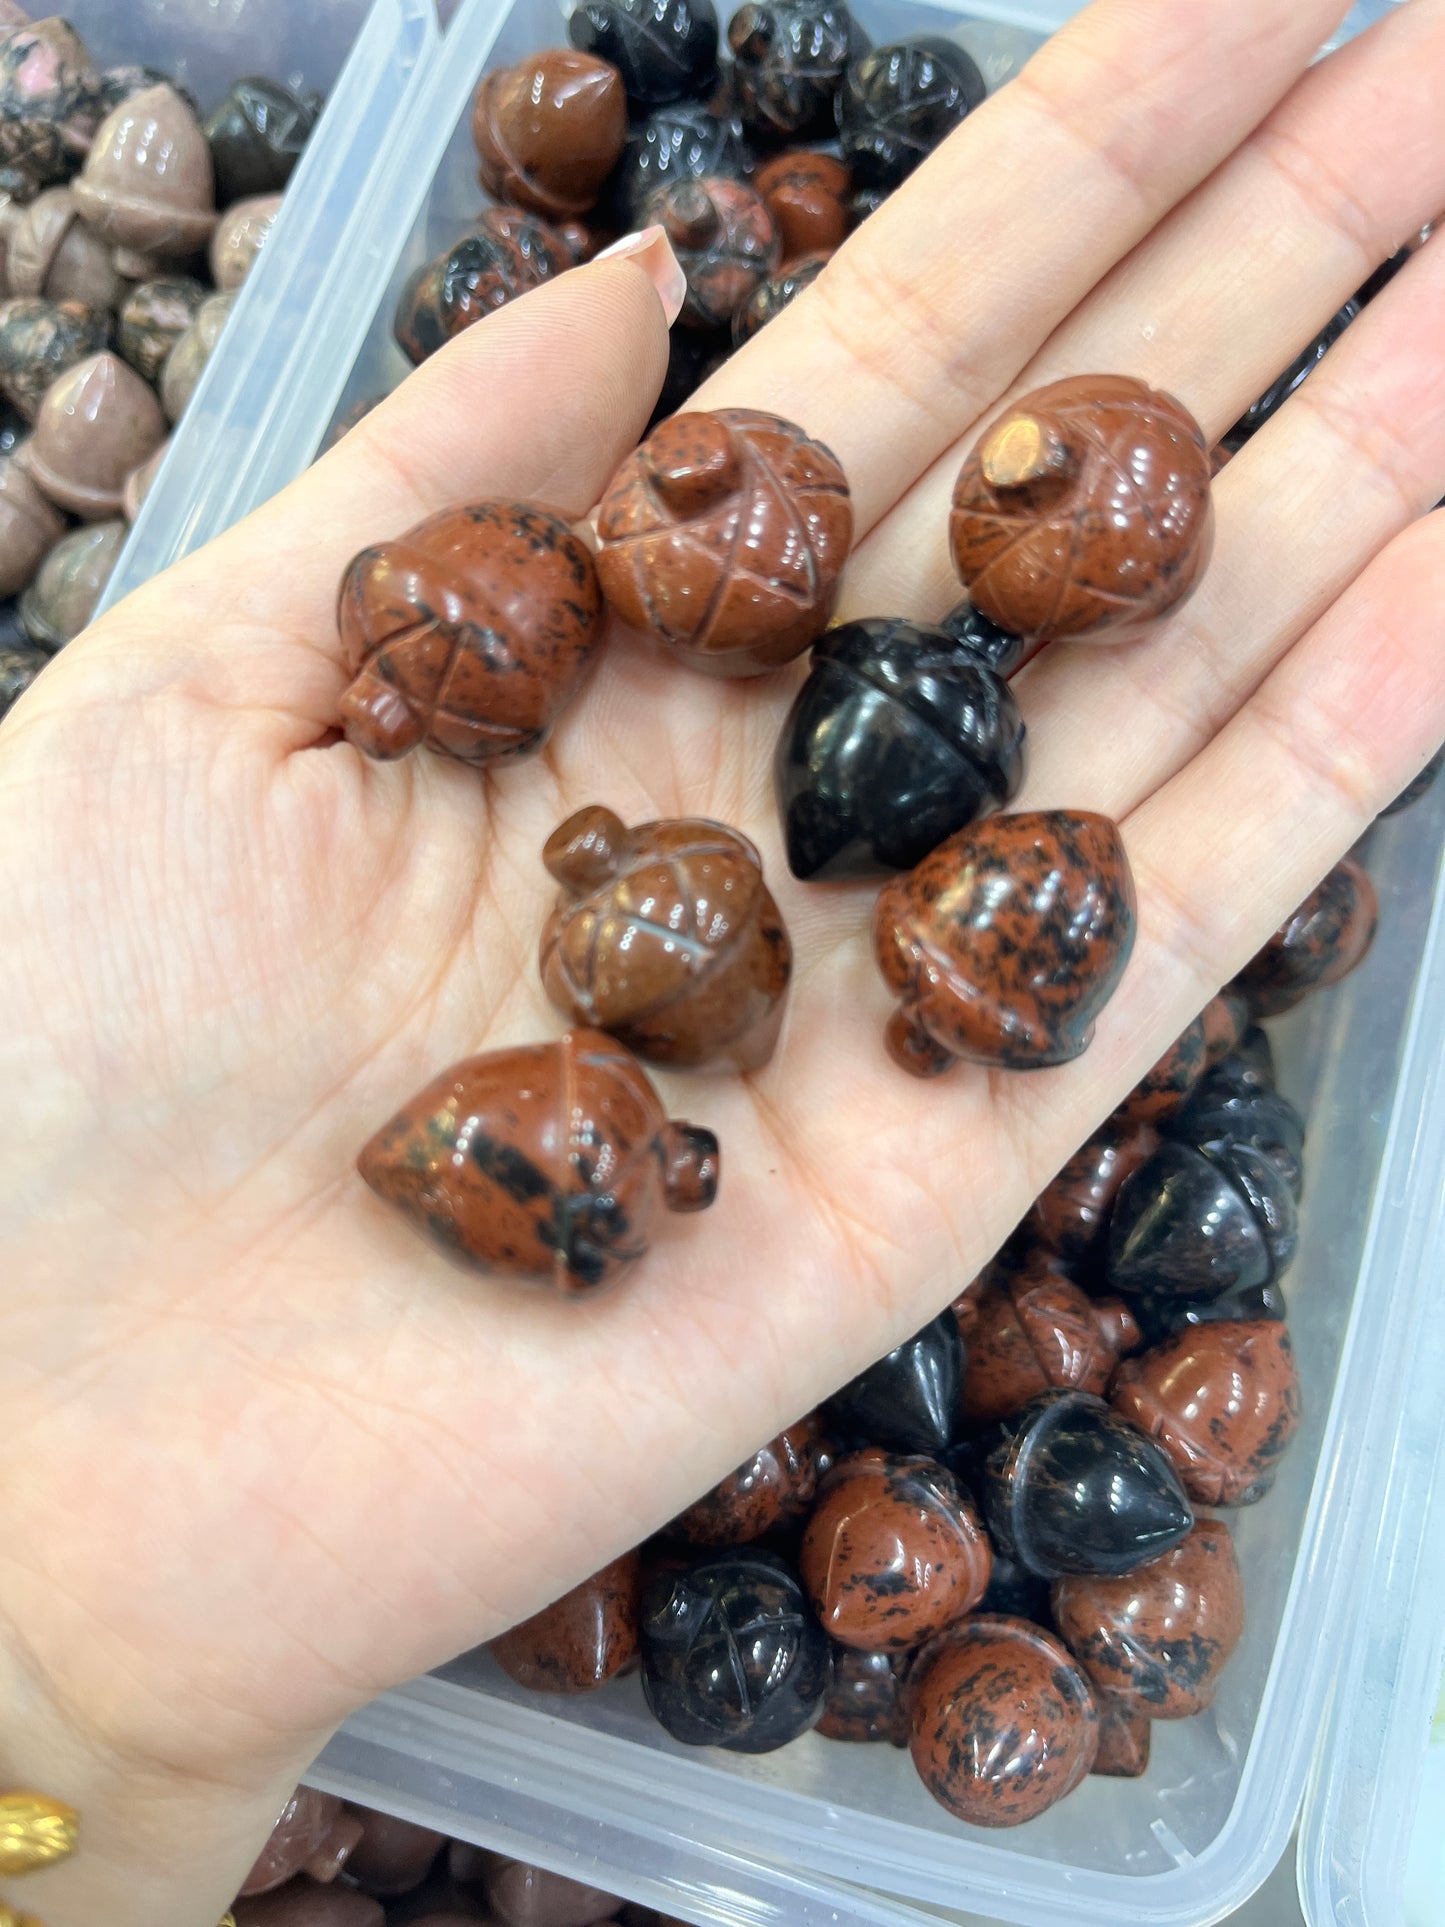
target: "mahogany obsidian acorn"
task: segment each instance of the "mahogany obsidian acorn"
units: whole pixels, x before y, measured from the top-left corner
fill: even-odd
[[[1046,1392],[1003,1421],[984,1467],[982,1493],[988,1526],[998,1549],[1046,1579],[1079,1572],[1128,1573],[1176,1545],[1193,1525],[1193,1514],[1170,1457],[1096,1395],[1074,1390]]]
[[[734,346],[739,348],[818,279],[830,256],[826,251],[796,258],[792,263],[760,283],[732,318],[731,333]]]
[[[1233,1139],[1206,1148],[1168,1139],[1120,1187],[1110,1220],[1104,1266],[1108,1287],[1127,1295],[1138,1292],[1201,1299],[1272,1283],[1288,1266],[1297,1248],[1297,1206],[1289,1177],[1267,1153],[1246,1142]]]
[[[639,1602],[641,1581],[639,1555],[633,1550],[596,1573],[549,1606],[491,1642],[491,1652],[511,1679],[532,1691],[569,1695],[593,1692],[637,1659]]]
[[[336,1879],[364,1834],[363,1822],[345,1809],[338,1797],[299,1786],[285,1805],[266,1844],[240,1889],[240,1897],[267,1894],[303,1871],[313,1880],[324,1884]]]
[[[713,177],[741,178],[752,170],[752,157],[739,121],[699,101],[687,100],[660,107],[645,118],[630,137],[618,168],[614,188],[617,220],[638,226],[650,196],[659,188],[676,182]]]
[[[1368,873],[1354,857],[1347,856],[1336,865],[1236,978],[1234,986],[1246,996],[1255,1019],[1276,1016],[1293,1007],[1311,992],[1338,982],[1360,963],[1372,944],[1378,921],[1378,900]]]
[[[755,191],[743,182],[717,175],[668,183],[656,189],[643,206],[642,223],[661,225],[686,279],[686,294],[678,322],[688,327],[723,328],[779,264],[781,246],[771,215]]]
[[[581,0],[569,17],[568,34],[573,47],[609,62],[620,73],[629,101],[644,109],[707,93],[716,81],[719,31],[717,15],[711,0]]]
[[[989,428],[964,464],[954,490],[950,532],[954,563],[975,605],[1004,628],[1029,640],[1061,638],[1116,642],[1134,636],[1185,601],[1204,573],[1213,543],[1210,459],[1202,432],[1180,402],[1127,376],[1074,376],[1025,395]]]
[[[247,76],[236,81],[203,126],[215,169],[218,202],[222,206],[256,196],[284,190],[315,126],[323,104],[319,94],[300,96],[278,81],[262,76]]]
[[[1091,1771],[1096,1776],[1119,1778],[1139,1778],[1146,1772],[1149,1764],[1152,1728],[1149,1721],[1128,1702],[1098,1688],[1096,1684],[1094,1695],[1099,1717],[1099,1744]]]
[[[796,141],[833,135],[834,102],[849,61],[865,52],[868,42],[843,0],[746,0],[729,22],[727,36],[733,59],[731,75],[734,93],[748,127],[768,138]]]
[[[813,1502],[820,1479],[832,1464],[832,1448],[816,1414],[810,1414],[778,1436],[671,1522],[668,1533],[699,1546],[742,1545],[801,1519]]]
[[[1062,1643],[1033,1623],[1001,1616],[977,1615],[939,1640],[909,1690],[913,1701],[911,1755],[928,1792],[958,1818],[979,1826],[1010,1827],[1034,1818],[1075,1789],[1092,1768],[1098,1746],[1098,1714],[1088,1681]]]
[[[1207,1067],[1212,1068],[1238,1048],[1250,1021],[1247,1000],[1230,986],[1216,994],[1200,1015],[1204,1031]]]
[[[562,890],[541,938],[541,974],[548,997],[565,1017],[612,1033],[642,1058],[679,1069],[723,1062],[751,1070],[768,1061],[777,1040],[793,952],[780,913],[763,880],[761,859],[751,842],[733,830],[704,819],[665,820],[628,829],[609,808],[592,804],[569,817],[548,839],[542,859]]]
[[[1159,1142],[1152,1127],[1122,1123],[1112,1118],[1076,1151],[1031,1206],[1019,1229],[1027,1238],[1054,1252],[1070,1266],[1081,1267],[1091,1264],[1102,1248],[1114,1199],[1128,1175],[1146,1161]]]
[[[691,1745],[716,1745],[748,1754],[775,1750],[811,1727],[820,1716],[831,1673],[831,1646],[812,1613],[798,1579],[782,1559],[761,1549],[712,1553],[683,1568],[660,1571],[644,1588],[641,1625],[644,1693],[654,1716],[674,1738]]]
[[[399,299],[393,333],[401,349],[418,365],[467,328],[571,265],[564,239],[543,222],[516,209],[487,209],[479,216],[472,232],[410,275]]]
[[[1177,1719],[1200,1713],[1212,1703],[1221,1670],[1237,1646],[1245,1626],[1242,1582],[1229,1529],[1223,1521],[1201,1518],[1183,1541],[1146,1567],[1122,1577],[1088,1575],[1064,1577],[1053,1585],[1052,1602],[1057,1629],[1101,1695],[1149,1718]]]
[[[1096,1019],[1116,987],[1132,950],[1136,921],[1133,879],[1117,825],[1097,814],[1059,810],[992,816],[951,836],[910,872],[883,887],[874,914],[874,949],[886,984],[902,1001],[888,1025],[887,1044],[897,1064],[917,1076],[937,1075],[957,1058],[1020,1071],[1068,1062],[1088,1048]]]
[[[802,880],[876,876],[911,868],[975,818],[1013,799],[1024,777],[1025,726],[1008,683],[942,629],[897,619],[871,619],[842,624],[825,633],[814,646],[808,675],[784,723],[774,761],[774,781],[791,870]]]
[[[899,1452],[939,1455],[953,1442],[965,1357],[957,1320],[950,1308],[864,1371],[824,1403],[823,1414],[830,1427],[850,1444],[880,1446]]]
[[[623,621],[673,649],[695,667],[722,677],[757,674],[789,662],[818,638],[833,611],[852,534],[852,509],[846,477],[831,451],[789,422],[757,410],[729,409],[681,414],[660,425],[616,473],[598,508],[598,571],[608,602]]]
[[[1197,1084],[1206,1067],[1206,1042],[1203,1020],[1201,1016],[1195,1019],[1168,1048],[1135,1087],[1116,1113],[1125,1127],[1142,1124],[1160,1125],[1177,1110]]]
[[[564,1294],[575,1296],[612,1283],[644,1253],[660,1212],[705,1210],[716,1196],[719,1165],[718,1141],[710,1132],[668,1120],[655,1091],[635,1057],[597,1031],[577,1030],[552,1043],[491,1052],[456,1064],[423,1089],[364,1147],[357,1164],[362,1176],[378,1195],[395,1206],[437,1247],[475,1270],[548,1279]]]
[[[476,766],[535,753],[558,715],[575,693],[600,636],[604,609],[591,553],[559,517],[534,504],[494,500],[445,510],[397,539],[361,551],[342,578],[338,619],[342,644],[354,680],[340,702],[347,738],[369,755],[388,760],[424,744]]]
[[[1166,1293],[1137,1293],[1129,1300],[1142,1334],[1145,1350],[1158,1346],[1187,1327],[1211,1323],[1287,1319],[1288,1311],[1282,1286],[1274,1282],[1247,1290],[1228,1293],[1216,1299],[1195,1300]]]
[[[848,168],[831,154],[795,149],[774,158],[758,170],[753,186],[766,204],[779,232],[784,265],[804,256],[830,252],[841,246],[849,231],[848,202],[852,181]]]
[[[799,1559],[799,1575],[825,1631],[840,1644],[869,1652],[907,1650],[918,1646],[978,1606],[988,1583],[992,1557],[987,1536],[953,1475],[932,1459],[866,1450],[840,1461],[825,1480],[803,1536]]]
[[[849,64],[835,105],[843,157],[859,186],[896,188],[985,97],[987,90],[984,77],[970,55],[952,40],[925,35],[873,49]]]
[[[1015,1270],[997,1269],[995,1277],[961,1314],[967,1352],[962,1409],[965,1420],[976,1425],[993,1424],[1049,1388],[1075,1387],[1101,1396],[1106,1391],[1121,1354],[1140,1344],[1140,1331],[1131,1312],[1120,1299],[1092,1299],[1070,1278],[1061,1261],[1040,1249]]]
[[[833,1653],[833,1673],[816,1730],[821,1737],[841,1742],[864,1743],[886,1742],[902,1748],[909,1743],[910,1721],[904,1688],[910,1656],[893,1652],[865,1652],[838,1645]]]
[[[1255,401],[1221,439],[1221,446],[1231,453],[1235,452],[1277,412],[1323,359],[1329,349],[1361,311],[1362,302],[1356,297],[1347,301],[1320,333],[1284,370]]]
[[[939,626],[956,641],[965,645],[974,656],[1004,678],[1009,678],[1022,661],[1026,646],[1023,638],[1001,628],[964,598],[940,619]]]
[[[1278,1461],[1296,1431],[1300,1415],[1300,1394],[1288,1329],[1282,1321],[1207,1322],[1182,1329],[1158,1346],[1120,1365],[1112,1393],[1114,1408],[1149,1435],[1168,1454],[1191,1498],[1203,1505],[1253,1504],[1274,1482]]]
[[[626,98],[621,75],[607,60],[568,48],[548,48],[486,75],[478,90],[472,120],[472,133],[480,158],[482,188],[494,197],[554,218],[576,217],[591,208],[621,154],[628,134]]]

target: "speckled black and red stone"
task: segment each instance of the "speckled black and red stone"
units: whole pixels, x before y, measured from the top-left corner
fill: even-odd
[[[636,1550],[605,1567],[551,1605],[492,1642],[491,1651],[511,1679],[532,1691],[569,1695],[594,1691],[637,1659],[640,1564]]]
[[[1095,1687],[1095,1698],[1099,1713],[1099,1745],[1091,1772],[1100,1777],[1137,1778],[1147,1771],[1150,1755],[1152,1730],[1150,1721],[1129,1704],[1108,1693],[1101,1692]]]
[[[1064,1646],[1036,1624],[999,1615],[979,1615],[941,1638],[911,1692],[913,1701],[911,1754],[918,1773],[932,1795],[959,1819],[983,1827],[1007,1827],[1031,1820],[1074,1790],[1093,1767],[1098,1747],[1098,1714],[1088,1680]]]
[[[1122,1353],[1142,1343],[1137,1323],[1122,1299],[1091,1299],[1070,1277],[1059,1259],[1036,1246],[1016,1268],[998,1267],[958,1320],[967,1346],[961,1410],[966,1424],[982,1428],[1011,1415],[1037,1395],[1052,1388],[1075,1387],[1099,1396],[1105,1392]]]
[[[1019,1230],[1072,1265],[1082,1265],[1100,1252],[1114,1198],[1129,1175],[1147,1160],[1159,1143],[1152,1127],[1123,1125],[1116,1116],[1080,1147],[1033,1203]]]
[[[821,1736],[840,1742],[863,1743],[886,1742],[902,1748],[909,1744],[910,1720],[904,1685],[912,1655],[884,1652],[866,1652],[835,1646],[832,1682],[825,1696],[824,1711],[816,1729]]]
[[[1148,1124],[1159,1126],[1176,1111],[1202,1076],[1206,1067],[1206,1040],[1203,1016],[1195,1019],[1148,1071],[1114,1115],[1123,1126]]]
[[[1244,995],[1256,1020],[1275,1016],[1293,1007],[1311,991],[1337,983],[1360,963],[1372,944],[1378,921],[1378,899],[1369,875],[1353,857],[1346,857],[1327,875],[1238,976],[1233,987]]]
[[[814,1500],[819,1482],[832,1463],[831,1445],[815,1413],[788,1428],[672,1522],[670,1533],[698,1546],[742,1545],[801,1519]]]
[[[865,1651],[900,1651],[917,1646],[970,1611],[984,1595],[992,1565],[988,1538],[953,1475],[932,1460],[869,1449],[842,1460],[828,1477],[804,1533],[799,1562],[800,1577],[824,1628],[838,1643]]]

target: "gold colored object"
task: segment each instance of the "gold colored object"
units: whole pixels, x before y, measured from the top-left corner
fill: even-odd
[[[0,1879],[22,1876],[70,1857],[76,1850],[79,1834],[79,1814],[65,1803],[34,1792],[22,1790],[0,1795]]]
[[[31,1915],[17,1913],[5,1903],[0,1902],[0,1927],[43,1927],[43,1923]]]
[[[236,1919],[233,1912],[229,1911],[222,1918],[222,1920],[218,1923],[218,1927],[237,1927]]]
[[[1005,419],[989,435],[980,451],[980,463],[984,478],[992,487],[1005,490],[1020,487],[1069,472],[1072,465],[1071,452],[1056,431],[1027,415],[1016,415]]]

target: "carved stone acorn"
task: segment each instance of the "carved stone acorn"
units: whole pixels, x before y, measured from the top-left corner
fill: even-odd
[[[372,1190],[397,1208],[441,1250],[477,1271],[538,1278],[573,1296],[611,1284],[644,1253],[660,1213],[705,1210],[716,1196],[719,1166],[718,1142],[709,1131],[670,1121],[638,1061],[613,1040],[594,1030],[577,1030],[550,1044],[496,1051],[462,1061],[428,1084],[362,1149],[357,1166]]]
[[[84,42],[64,18],[53,16],[39,20],[4,23],[0,36],[0,165],[15,172],[31,193],[64,180],[90,147],[100,116],[101,80]]]
[[[677,819],[628,828],[606,806],[592,805],[569,817],[546,842],[544,863],[563,888],[541,939],[541,975],[549,998],[565,1017],[612,1033],[642,1058],[679,1069],[724,1062],[755,1069],[770,1058],[781,1022],[793,953],[780,913],[763,880],[761,859],[750,841],[722,825],[701,819]]]
[[[1113,1203],[1126,1178],[1151,1156],[1159,1141],[1151,1126],[1122,1124],[1116,1118],[1110,1120],[1075,1152],[1030,1208],[1019,1228],[1024,1237],[1056,1253],[1068,1266],[1090,1269],[1102,1251]]]
[[[178,422],[194,398],[197,388],[230,320],[236,297],[233,291],[213,294],[203,302],[190,326],[176,343],[167,359],[161,381],[161,397],[167,416],[173,424]]]
[[[739,348],[816,281],[831,256],[826,251],[798,257],[759,284],[732,317],[731,332],[733,347]]]
[[[533,753],[543,745],[558,714],[576,692],[600,636],[604,609],[591,553],[559,517],[534,504],[490,501],[442,511],[401,537],[361,551],[342,578],[338,621],[353,682],[341,700],[347,738],[371,756],[393,759],[423,743],[476,766]]]
[[[1102,1396],[1122,1353],[1140,1344],[1140,1331],[1130,1310],[1120,1299],[1092,1299],[1072,1281],[1062,1264],[1040,1249],[1016,1269],[996,1268],[994,1279],[968,1305],[966,1324],[967,1361],[963,1387],[963,1416],[968,1422],[982,1426],[1000,1421],[1045,1390],[1072,1387]]]
[[[853,182],[847,165],[830,154],[794,149],[772,159],[758,171],[753,184],[772,216],[780,238],[784,265],[811,254],[832,252],[842,245],[849,231],[848,202]]]
[[[697,1546],[742,1545],[800,1520],[814,1501],[819,1481],[832,1464],[832,1447],[816,1414],[811,1414],[783,1432],[671,1522],[668,1533]]]
[[[10,291],[15,296],[44,298],[52,301],[73,300],[99,312],[116,308],[126,287],[114,268],[109,245],[82,220],[74,195],[68,187],[57,187],[41,194],[22,211],[7,232],[6,268]]]
[[[1148,1770],[1151,1747],[1151,1724],[1130,1702],[1098,1688],[1096,1683],[1094,1696],[1099,1716],[1099,1744],[1091,1772],[1097,1776],[1116,1778],[1139,1778]]]
[[[36,485],[23,464],[8,456],[0,458],[0,599],[18,595],[28,587],[46,557],[66,533],[67,522]]]
[[[54,302],[33,296],[0,302],[0,387],[26,419],[33,421],[48,390],[64,372],[90,357],[104,352],[109,345],[109,316],[73,301]]]
[[[1243,1586],[1228,1527],[1222,1520],[1200,1519],[1182,1541],[1148,1566],[1124,1576],[1072,1575],[1055,1582],[1051,1601],[1058,1632],[1089,1676],[1098,1695],[1150,1719],[1191,1717],[1211,1705],[1223,1667],[1237,1646],[1244,1629]]]
[[[726,328],[756,290],[780,266],[781,244],[771,215],[754,189],[740,181],[716,175],[674,181],[657,188],[643,206],[641,218],[645,225],[661,225],[686,278],[686,294],[678,320],[683,327]]]
[[[1255,1020],[1276,1016],[1292,1008],[1312,991],[1337,983],[1362,961],[1373,941],[1378,922],[1378,898],[1368,874],[1355,858],[1347,856],[1325,877],[1236,978],[1233,986],[1247,998]]]
[[[849,64],[836,104],[842,155],[859,187],[896,188],[987,95],[984,77],[970,55],[956,42],[936,35],[924,35],[872,49]]]
[[[620,73],[629,101],[643,109],[710,92],[717,76],[718,20],[712,0],[582,0],[569,17],[568,36],[573,46],[612,64]]]
[[[118,313],[117,346],[124,359],[147,381],[157,385],[172,350],[187,331],[210,296],[208,289],[199,281],[183,275],[156,279],[139,284],[128,294]]]
[[[252,198],[236,203],[221,216],[211,240],[209,259],[216,286],[222,292],[234,291],[244,284],[267,242],[282,205],[282,195],[266,195]]]
[[[832,614],[852,533],[852,510],[846,478],[832,453],[793,424],[757,410],[729,409],[680,415],[660,425],[616,473],[598,509],[598,572],[609,604],[629,625],[674,650],[695,667],[720,676],[754,675],[789,662],[818,639]]]
[[[508,1676],[531,1691],[571,1696],[596,1690],[636,1661],[639,1649],[640,1560],[635,1549],[614,1561],[544,1609],[491,1642],[491,1652]]]
[[[323,104],[319,94],[299,95],[282,83],[268,77],[252,75],[237,80],[205,123],[204,130],[213,160],[219,206],[226,207],[248,198],[281,192],[286,186],[315,127]]]
[[[604,204],[618,225],[640,226],[650,197],[658,188],[687,180],[723,177],[742,180],[752,171],[753,157],[739,120],[714,105],[691,99],[660,106],[650,113],[631,134]]]
[[[1121,1363],[1112,1392],[1113,1407],[1157,1442],[1174,1463],[1186,1490],[1197,1503],[1210,1506],[1254,1503],[1270,1489],[1279,1459],[1299,1426],[1300,1394],[1288,1329],[1281,1320],[1215,1321],[1186,1327],[1147,1352]]]
[[[897,1452],[939,1456],[953,1442],[966,1357],[957,1319],[950,1308],[864,1371],[826,1401],[822,1409],[829,1426],[848,1444],[881,1446]]]
[[[119,519],[77,528],[55,545],[21,598],[20,611],[28,637],[50,652],[58,651],[76,637],[91,621],[130,532],[127,522]]]
[[[1136,635],[1178,606],[1198,584],[1210,556],[1213,526],[1209,458],[1201,430],[1178,401],[1129,377],[1082,375],[1051,384],[1020,399],[989,429],[964,464],[955,487],[950,530],[954,563],[975,605],[1005,629],[1031,641],[1049,638],[1119,642]]]
[[[1103,1270],[1110,1289],[1129,1295],[1137,1291],[1202,1299],[1272,1283],[1291,1263],[1298,1243],[1298,1213],[1291,1181],[1275,1160],[1251,1143],[1230,1139],[1207,1148],[1171,1139],[1164,1142],[1120,1187],[1110,1220]]]
[[[627,103],[621,74],[607,60],[569,48],[548,48],[486,75],[478,91],[471,128],[480,158],[482,187],[492,196],[557,220],[576,217],[591,208],[621,155],[627,136]]]
[[[539,219],[512,208],[485,209],[467,235],[411,274],[399,298],[394,327],[395,339],[413,363],[419,364],[467,328],[571,266],[571,254],[561,234]]]
[[[874,948],[886,984],[902,1001],[888,1026],[887,1044],[896,1062],[916,1076],[937,1075],[957,1058],[1018,1071],[1069,1062],[1088,1048],[1096,1018],[1117,986],[1132,948],[1136,916],[1132,875],[1118,828],[1103,816],[1059,810],[987,817],[946,840],[910,872],[885,886],[875,907]]]
[[[1206,1044],[1204,1024],[1202,1017],[1195,1019],[1168,1048],[1119,1107],[1116,1115],[1125,1127],[1142,1124],[1159,1125],[1176,1112],[1203,1075],[1206,1065]]]
[[[154,272],[157,261],[184,258],[205,247],[217,222],[214,174],[207,142],[191,108],[174,87],[159,84],[127,99],[104,120],[73,190],[83,218],[116,246],[116,266],[122,274],[139,279]]]
[[[869,42],[842,0],[747,0],[731,17],[726,36],[733,58],[731,76],[734,93],[746,123],[767,140],[827,139],[834,134],[834,104],[849,60],[864,53]]]
[[[870,619],[832,627],[813,647],[808,679],[799,691],[780,734],[774,765],[774,783],[793,875],[806,880],[874,876],[914,867],[957,830],[1013,799],[1024,777],[1025,725],[1006,681],[942,629],[897,619]]]
[[[284,1806],[265,1847],[240,1889],[241,1897],[267,1894],[303,1871],[312,1880],[326,1885],[337,1878],[363,1834],[363,1822],[347,1811],[338,1797],[299,1786]]]
[[[824,1709],[815,1731],[822,1737],[840,1742],[863,1743],[887,1742],[902,1748],[909,1743],[910,1717],[905,1686],[911,1655],[894,1652],[865,1652],[838,1645],[834,1650],[832,1681],[825,1696]]]

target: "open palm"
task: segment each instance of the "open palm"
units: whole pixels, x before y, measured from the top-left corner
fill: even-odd
[[[1057,1167],[1445,736],[1437,635],[1443,518],[1418,520],[1445,485],[1445,252],[1430,242],[1346,334],[1322,370],[1219,476],[1216,558],[1200,592],[1155,638],[1119,649],[1050,646],[1015,678],[1033,753],[1021,806],[1100,809],[1122,821],[1142,900],[1136,956],[1083,1061],[1025,1078],[965,1068],[921,1086],[888,1062],[866,887],[797,885],[787,876],[770,790],[771,751],[797,675],[718,685],[617,636],[541,757],[485,777],[425,753],[380,767],[333,737],[343,673],[332,604],[349,556],[451,502],[494,494],[538,498],[582,516],[643,428],[666,360],[665,318],[648,277],[624,260],[576,271],[468,332],[273,505],[115,611],[58,660],[0,731],[0,1009],[0,1363],[8,1419],[0,1583],[8,1678],[27,1680],[64,1739],[156,1779],[243,1789],[222,1848],[202,1845],[120,1922],[197,1920],[244,1868],[274,1792],[347,1712],[381,1688],[505,1628],[650,1531],[802,1411],[934,1314],[980,1268]],[[1176,392],[1217,436],[1389,250],[1445,205],[1445,0],[1422,0],[1300,79],[1340,0],[1098,0],[865,226],[813,288],[711,381],[699,404],[774,408],[835,448],[853,483],[859,538],[841,613],[936,616],[956,598],[945,542],[947,496],[962,453],[1004,395],[1074,371],[1130,372]],[[422,1082],[471,1051],[557,1035],[535,961],[550,892],[539,850],[564,814],[598,800],[628,819],[707,814],[758,843],[798,957],[784,1034],[773,1062],[748,1078],[658,1077],[670,1109],[722,1138],[723,1190],[705,1218],[672,1221],[616,1295],[586,1305],[455,1272],[367,1192],[353,1170],[360,1143]]]

